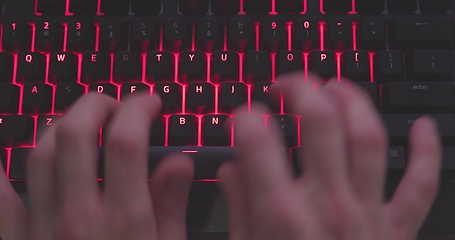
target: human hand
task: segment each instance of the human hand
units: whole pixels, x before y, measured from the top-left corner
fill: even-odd
[[[301,116],[300,124],[302,149],[300,154],[304,172],[301,177],[294,179],[281,147],[279,128],[275,122],[269,122],[269,131],[264,131],[263,120],[248,114],[246,107],[235,113],[235,143],[238,148],[239,160],[224,165],[218,173],[229,204],[231,240],[366,240],[413,240],[425,218],[437,193],[441,154],[440,144],[436,124],[428,117],[420,118],[412,127],[409,140],[410,152],[408,166],[404,177],[391,201],[385,204],[383,197],[385,178],[387,141],[385,129],[377,113],[362,89],[355,86],[345,87],[335,82],[329,82],[321,91],[315,92],[311,83],[304,83],[302,75],[294,74],[280,77],[278,83],[272,87],[272,94],[278,97],[281,93],[292,112]],[[254,113],[267,113],[263,107],[257,107]],[[311,76],[313,82],[321,81],[317,77]]]
[[[145,240],[186,240],[185,218],[187,199],[193,173],[193,161],[184,156],[171,156],[162,162],[153,174],[151,184],[147,182],[148,175],[147,158],[150,125],[161,107],[160,98],[142,94],[130,98],[122,103],[101,94],[88,94],[77,102],[62,120],[45,133],[30,156],[28,162],[28,181],[30,205],[30,213],[27,212],[21,200],[12,188],[4,174],[0,174],[0,232],[3,240],[45,240],[54,239],[77,240],[122,240],[126,239]],[[97,180],[98,143],[100,126],[108,124],[106,142],[104,190],[100,190]]]

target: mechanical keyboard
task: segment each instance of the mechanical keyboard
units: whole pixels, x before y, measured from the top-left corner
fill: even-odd
[[[80,97],[90,92],[109,95],[119,101],[142,90],[159,95],[163,102],[163,110],[150,131],[150,170],[166,155],[172,152],[183,152],[191,155],[196,163],[195,181],[191,193],[188,213],[189,229],[199,239],[226,239],[226,208],[216,182],[216,171],[223,162],[233,158],[235,143],[231,133],[225,133],[224,123],[232,118],[231,113],[239,105],[261,102],[270,107],[272,114],[264,117],[264,127],[270,118],[280,122],[291,166],[297,175],[302,171],[296,160],[300,141],[298,130],[299,117],[288,112],[283,101],[273,103],[268,96],[268,89],[280,74],[302,70],[306,81],[309,72],[316,72],[325,80],[336,78],[341,82],[348,79],[365,89],[383,119],[390,137],[387,196],[393,191],[406,166],[408,132],[413,122],[424,114],[431,114],[438,122],[444,147],[441,193],[427,222],[422,230],[422,236],[455,234],[455,184],[455,101],[454,68],[454,0],[191,0],[0,0],[0,156],[10,181],[19,193],[26,193],[26,156],[36,145],[36,139],[50,126]],[[103,135],[100,131],[100,157],[103,157]],[[314,88],[324,87],[323,81]]]

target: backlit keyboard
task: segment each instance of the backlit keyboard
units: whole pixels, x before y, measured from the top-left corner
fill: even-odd
[[[455,180],[455,113],[453,0],[186,0],[0,0],[0,154],[9,179],[19,191],[28,178],[25,169],[27,155],[36,145],[36,138],[65,113],[66,109],[80,97],[90,91],[108,95],[120,101],[132,94],[143,91],[159,94],[163,102],[161,116],[154,122],[150,137],[150,168],[170,152],[182,152],[192,155],[196,163],[195,180],[207,183],[216,178],[216,171],[223,162],[232,158],[235,144],[231,133],[226,133],[223,124],[232,118],[231,112],[238,106],[258,101],[269,106],[273,114],[263,117],[265,127],[270,119],[276,119],[282,127],[289,158],[297,175],[301,170],[296,161],[300,138],[297,133],[299,117],[288,112],[283,101],[275,103],[268,98],[268,89],[280,74],[296,71],[304,71],[306,80],[309,72],[316,72],[326,80],[336,77],[340,82],[346,77],[365,89],[386,124],[390,136],[389,163],[389,179],[398,179],[406,167],[408,131],[411,125],[421,114],[432,114],[439,124],[444,145],[444,160],[443,179]],[[103,138],[100,134],[100,155],[103,155]]]

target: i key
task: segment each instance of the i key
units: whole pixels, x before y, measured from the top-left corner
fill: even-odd
[[[198,137],[197,131],[198,127],[198,119],[193,115],[172,115],[169,119],[169,142],[168,142],[170,146],[180,146],[193,145],[197,145]]]
[[[70,20],[67,25],[68,29],[67,38],[67,46],[69,50],[76,51],[91,50],[95,50],[95,42],[96,38],[95,31],[95,25],[91,22],[83,20]]]
[[[343,64],[342,75],[354,81],[361,82],[366,82],[370,81],[370,66],[369,55],[367,51],[347,51],[342,54],[342,62]]]
[[[223,80],[228,80],[238,79],[239,75],[239,55],[234,51],[214,51],[211,57],[211,69],[212,79],[216,81]]]
[[[18,56],[17,79],[18,82],[44,82],[45,78],[45,56],[38,52],[19,52]]]
[[[142,61],[139,55],[134,51],[119,51],[115,53],[114,64],[114,78],[117,82],[132,81],[137,81],[141,78],[142,70]]]
[[[6,21],[2,23],[2,40],[3,48],[8,51],[13,52],[20,50],[30,50],[32,34],[31,28],[29,24],[25,22],[17,21]]]
[[[308,67],[309,65],[309,70],[315,72],[319,74],[323,77],[328,79],[334,76],[337,74],[335,54],[333,51],[314,51],[310,53]]]
[[[263,20],[261,24],[262,28],[262,37],[265,42],[267,45],[267,49],[271,50],[273,52],[277,51],[281,46],[282,48],[282,42],[284,41],[286,33],[285,24],[284,20],[280,18],[267,18]]]
[[[52,106],[52,96],[53,94],[51,86],[46,84],[40,83],[36,84],[32,83],[25,83],[23,91],[23,103],[22,107],[23,113],[31,114],[46,113],[50,113]]]
[[[77,57],[74,53],[70,52],[52,52],[50,55],[50,68],[49,77],[52,82],[74,82],[77,76]]]
[[[203,128],[202,130],[203,134],[202,138],[202,142],[204,146],[229,146],[231,142],[231,138],[230,134],[227,134],[225,128],[225,124],[228,119],[230,119],[229,116],[223,114],[221,115],[204,115],[203,120]]]
[[[62,50],[63,38],[63,28],[62,24],[54,21],[45,20],[45,21],[40,20],[36,22],[35,39],[35,45],[37,49],[45,51],[51,50]]]

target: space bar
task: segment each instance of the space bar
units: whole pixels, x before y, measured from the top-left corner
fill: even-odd
[[[160,161],[164,159],[167,156],[173,153],[182,153],[187,154],[193,158],[195,165],[194,179],[216,179],[217,172],[219,168],[225,161],[234,159],[234,148],[230,147],[149,147],[149,167],[150,171],[153,171]],[[104,173],[104,147],[100,147],[100,156],[98,176],[103,179]]]

